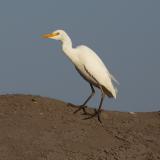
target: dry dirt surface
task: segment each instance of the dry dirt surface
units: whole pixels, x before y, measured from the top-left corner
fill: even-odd
[[[102,112],[102,124],[99,123],[96,118],[86,120],[82,120],[87,116],[80,113],[74,114],[73,113],[77,108],[60,101],[39,96],[21,95],[1,95],[0,98],[0,160],[160,160],[160,112],[140,113],[133,114],[122,112]],[[88,112],[93,112],[93,109],[88,109]]]

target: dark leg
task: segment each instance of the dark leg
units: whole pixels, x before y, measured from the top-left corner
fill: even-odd
[[[101,86],[100,85],[101,95],[101,99],[98,110],[95,110],[95,113],[91,116],[87,118],[84,119],[89,119],[94,117],[97,116],[98,116],[98,119],[101,124],[102,122],[100,116],[102,104],[104,99],[105,95],[103,91]]]
[[[102,105],[105,95],[102,89],[102,87],[100,87],[101,91],[101,99],[98,110],[97,111],[98,118],[99,122],[101,122],[102,124],[100,117],[101,109]]]
[[[92,92],[82,105],[78,106],[80,107],[73,113],[76,113],[82,109],[84,110],[82,111],[86,114],[87,113],[85,109],[87,107],[85,106],[90,99],[94,96],[95,92],[95,91],[91,83],[90,84],[90,85]]]

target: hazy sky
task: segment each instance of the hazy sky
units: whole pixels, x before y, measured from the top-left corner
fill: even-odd
[[[160,110],[160,48],[160,0],[80,0],[13,0],[1,0],[0,3],[0,94],[13,93],[21,93],[39,95],[59,99],[77,104],[81,104],[90,93],[90,86],[78,74],[68,59],[62,54],[60,44],[56,41],[43,39],[39,36],[44,33],[48,33],[60,28],[66,30],[73,42],[73,46],[84,44],[92,48],[103,60],[112,74],[116,77],[120,83],[118,87],[119,93],[116,100],[106,98],[104,104],[105,109],[125,111],[151,111]],[[99,104],[99,91],[97,95],[88,105],[95,107]]]

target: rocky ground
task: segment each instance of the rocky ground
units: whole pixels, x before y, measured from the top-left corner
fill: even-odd
[[[86,120],[82,120],[87,116],[80,113],[74,114],[73,113],[77,108],[58,100],[56,100],[37,96],[23,95],[2,95],[0,98],[0,160],[160,160],[160,112],[140,113],[133,114],[122,112],[102,112],[102,124],[99,123],[96,118]],[[93,109],[88,109],[88,112],[93,112]]]

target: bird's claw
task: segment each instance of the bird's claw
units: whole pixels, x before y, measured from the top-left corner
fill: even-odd
[[[78,109],[77,110],[73,112],[75,114],[81,110],[82,108],[83,110],[83,114],[87,114],[86,109],[85,111],[86,106],[80,105]]]
[[[90,119],[96,116],[98,117],[98,120],[101,124],[102,122],[100,116],[101,112],[102,111],[98,109],[97,111],[95,108],[94,112],[95,110],[94,114],[88,113],[86,110],[87,106],[80,105],[78,109],[77,110],[73,112],[75,114],[81,110],[82,108],[83,110],[83,115],[88,115],[90,116],[83,119],[85,120]]]
[[[102,122],[100,117],[101,111],[102,110],[96,110],[95,108],[95,113],[90,116],[86,118],[83,119],[85,120],[90,119],[96,116],[98,117],[98,120],[101,124]]]

